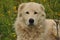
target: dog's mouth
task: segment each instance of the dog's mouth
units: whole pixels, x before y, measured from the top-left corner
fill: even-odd
[[[34,27],[36,25],[32,24],[27,25],[30,27]]]
[[[29,26],[34,26],[34,24],[29,24]]]

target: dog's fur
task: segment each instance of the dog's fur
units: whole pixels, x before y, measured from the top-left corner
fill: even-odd
[[[41,4],[36,3],[32,2],[28,2],[30,3],[23,3],[20,5],[19,6],[18,10],[18,14],[15,22],[14,25],[17,36],[17,40],[56,40],[57,33],[55,32],[57,32],[56,27],[56,23],[51,19],[46,19],[46,15],[44,11],[45,9],[43,5]],[[34,19],[34,25],[30,26],[32,25],[29,26],[29,20],[30,18]],[[35,10],[37,13],[38,14],[34,14]],[[28,11],[30,13],[25,13]]]

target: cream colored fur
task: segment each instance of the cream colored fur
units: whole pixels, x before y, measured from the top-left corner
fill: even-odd
[[[14,26],[17,36],[17,40],[57,40],[54,38],[58,35],[57,34],[56,31],[57,33],[56,27],[56,23],[51,19],[46,19],[46,15],[44,11],[45,9],[43,5],[41,4],[36,3],[32,2],[28,2],[30,3],[23,3],[19,5],[18,10],[18,14],[16,20],[14,24]],[[28,26],[29,24],[29,20],[28,22],[29,18],[33,18],[34,20],[34,24],[35,26],[30,27]],[[30,12],[28,13],[30,14],[26,14],[26,11]],[[37,13],[38,14],[34,14],[35,10]]]

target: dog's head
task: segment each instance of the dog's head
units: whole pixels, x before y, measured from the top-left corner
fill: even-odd
[[[23,4],[19,5],[18,12],[18,17],[20,20],[21,23],[22,21],[25,25],[29,26],[32,26],[37,25],[43,22],[44,21],[46,16],[44,11],[45,9],[43,5],[41,4],[36,3],[32,2],[28,3],[21,3]]]

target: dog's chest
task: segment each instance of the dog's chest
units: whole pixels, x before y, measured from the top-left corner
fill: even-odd
[[[40,29],[41,30],[29,31],[22,33],[20,37],[21,37],[21,40],[39,40],[43,39],[44,33],[44,31]]]

